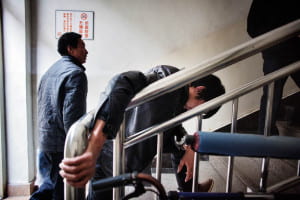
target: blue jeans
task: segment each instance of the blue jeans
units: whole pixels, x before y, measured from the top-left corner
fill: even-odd
[[[63,158],[63,152],[52,153],[50,152],[40,152],[39,155],[39,172],[41,176],[42,182],[38,190],[31,195],[30,200],[63,200],[64,198],[64,186],[62,177],[59,174],[59,169],[60,171],[59,164]]]

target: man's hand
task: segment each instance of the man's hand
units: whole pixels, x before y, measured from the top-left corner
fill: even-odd
[[[182,170],[183,166],[186,166],[187,171],[186,174],[185,182],[189,181],[193,176],[194,159],[194,154],[195,152],[188,146],[189,147],[185,147],[185,153],[180,162],[178,166],[177,173],[178,173]]]
[[[72,158],[65,158],[59,165],[61,169],[60,174],[63,178],[65,178],[68,183],[69,184],[75,187],[85,187],[86,183],[91,179],[95,172],[95,168],[96,158],[89,152],[85,152],[85,153],[79,156]]]
[[[82,155],[72,158],[65,158],[59,165],[61,169],[60,174],[69,184],[75,187],[84,187],[85,185],[95,173],[96,163],[97,158],[101,151],[103,145],[106,140],[106,135],[102,131],[105,125],[105,121],[97,119],[90,136],[88,146],[86,150]]]

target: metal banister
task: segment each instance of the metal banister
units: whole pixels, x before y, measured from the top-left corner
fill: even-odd
[[[171,75],[155,82],[145,88],[136,95],[132,100],[127,109],[129,109],[169,92],[173,91],[191,82],[215,72],[235,63],[251,56],[269,47],[279,43],[292,37],[300,34],[300,19],[290,23],[246,42],[222,53],[195,66],[183,69],[178,72]]]
[[[227,193],[231,192],[232,187],[232,183],[233,169],[234,158],[233,156],[229,156],[228,158],[227,167],[226,188],[225,190]],[[232,135],[235,131],[236,133],[237,128],[238,109],[239,98],[234,98],[232,102],[232,110],[231,125],[231,129],[230,131]]]
[[[88,145],[88,141],[89,129],[91,122],[92,124],[94,114],[94,110],[88,113],[80,119],[73,124],[70,128],[66,137],[64,151],[64,156],[65,158],[69,158],[77,156],[82,154],[85,150]],[[64,199],[67,200],[81,200],[85,198],[85,189],[83,188],[77,188],[73,187],[70,185],[65,181],[64,186]]]
[[[213,99],[192,109],[185,112],[167,121],[160,124],[139,132],[125,139],[125,141],[123,144],[123,148],[125,149],[133,145],[143,141],[147,139],[156,135],[161,132],[179,124],[193,117],[197,116],[223,104],[229,101],[233,101],[235,102],[237,98],[259,88],[267,84],[272,83],[276,80],[289,75],[290,74],[299,70],[300,70],[300,60],[283,68],[267,75],[257,79],[249,83],[245,84],[239,88],[231,91],[223,95]],[[228,178],[226,188],[227,192],[230,192],[231,182],[231,172],[228,172]],[[267,177],[262,177],[261,181],[265,181]],[[264,183],[261,188],[266,189],[266,185]],[[195,187],[195,183],[193,181],[193,187]]]
[[[253,55],[267,48],[292,37],[300,34],[300,20],[298,20],[274,30],[260,36],[224,52],[193,67],[184,69],[163,79],[157,81],[148,86],[138,93],[132,100],[126,109],[130,109],[152,99],[177,89],[195,80],[213,73],[228,66]],[[226,102],[244,94],[278,78],[286,76],[295,71],[300,69],[300,64],[297,62],[285,68],[261,78],[227,94],[221,96],[203,104],[176,117],[168,121],[140,132],[126,139],[123,146],[124,149],[132,145],[156,135],[155,133],[165,130],[199,114],[207,111],[221,105]],[[76,154],[70,153],[67,157],[72,157],[76,156],[78,152],[77,149],[81,149],[83,146],[77,146],[73,144],[72,138],[65,143],[65,148],[70,150],[70,152],[77,152]],[[76,200],[80,198],[66,198],[66,200]],[[79,139],[80,137],[87,133],[78,134]],[[70,189],[71,185],[66,187]]]
[[[215,98],[198,106],[179,115],[167,121],[160,124],[139,132],[125,139],[124,148],[127,148],[137,143],[145,140],[157,134],[156,133],[164,131],[172,127],[180,124],[185,121],[202,113],[204,113],[221,105],[227,102],[239,97],[273,81],[277,80],[299,70],[300,70],[300,60],[283,68],[267,75],[259,78],[255,80],[225,94]]]

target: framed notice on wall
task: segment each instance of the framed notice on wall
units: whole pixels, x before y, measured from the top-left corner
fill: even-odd
[[[55,13],[55,37],[58,38],[64,33],[67,32],[75,32],[81,34],[83,39],[91,40],[94,39],[94,12],[92,11],[83,11],[63,10],[56,10]]]

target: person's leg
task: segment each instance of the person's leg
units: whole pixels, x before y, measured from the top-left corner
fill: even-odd
[[[293,73],[291,76],[294,81],[299,88],[300,88],[300,71],[296,71],[298,72]]]
[[[299,116],[298,116],[300,112],[300,105],[299,103],[295,105],[295,110],[291,118],[291,125],[299,125],[300,123]],[[298,87],[299,89],[300,87],[300,71],[298,71],[290,76],[292,77],[292,78]]]
[[[64,200],[64,187],[63,178],[59,175],[59,171],[60,171],[59,165],[63,158],[63,152],[59,152],[57,153],[53,153],[53,169],[51,173],[53,175],[51,175],[54,185],[54,199],[57,200]]]
[[[282,96],[283,88],[287,78],[283,78],[275,82],[274,87],[274,93],[272,110],[271,123],[271,135],[279,135],[278,129],[277,129],[276,125],[276,121],[278,114],[280,106]],[[259,128],[259,134],[264,134],[265,121],[266,117],[266,109],[268,97],[268,87],[265,86],[263,89],[263,95],[261,99],[260,109],[259,116],[259,125],[258,130]]]
[[[286,81],[287,77],[286,77],[279,80],[275,81],[274,88],[274,93],[272,110],[271,123],[271,135],[279,135],[278,128],[277,130],[276,124],[276,120],[280,106],[284,85]],[[266,86],[264,87],[263,88],[263,94],[261,98],[259,117],[258,132],[260,134],[264,134],[265,121],[266,117],[266,109],[268,97],[268,87]],[[274,59],[266,58],[264,59],[263,70],[265,75],[266,75],[279,69],[284,66],[289,64],[289,62],[287,61],[282,60],[278,59],[278,60]]]
[[[38,190],[31,195],[30,200],[51,200],[53,199],[54,185],[51,178],[51,172],[53,167],[52,158],[50,153],[42,152],[40,152],[39,155],[39,172],[41,176],[42,182]]]

